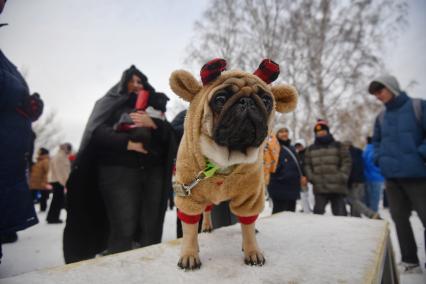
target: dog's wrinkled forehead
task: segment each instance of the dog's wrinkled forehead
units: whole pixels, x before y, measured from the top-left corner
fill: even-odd
[[[238,93],[244,95],[249,95],[255,93],[264,92],[270,94],[270,92],[266,86],[262,86],[265,84],[260,83],[259,80],[250,76],[245,76],[241,74],[238,76],[232,76],[226,79],[222,82],[216,82],[217,85],[208,95],[210,99],[216,91],[222,89],[226,89],[230,91],[234,94]]]

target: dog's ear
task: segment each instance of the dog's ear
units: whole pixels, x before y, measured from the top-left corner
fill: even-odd
[[[194,77],[192,74],[187,71],[183,70],[177,70],[172,73],[169,81],[171,89],[180,97],[186,101],[191,102],[195,95],[201,90],[202,86]]]
[[[279,84],[271,87],[271,90],[274,96],[276,103],[276,110],[281,113],[291,112],[292,111],[296,108],[298,99],[298,94],[296,89],[292,86],[283,84]]]

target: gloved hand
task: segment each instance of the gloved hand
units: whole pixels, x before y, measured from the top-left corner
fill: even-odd
[[[35,93],[31,95],[26,97],[25,98],[21,105],[16,109],[20,114],[28,118],[33,122],[37,120],[41,116],[42,112],[43,114],[44,104],[38,93]]]

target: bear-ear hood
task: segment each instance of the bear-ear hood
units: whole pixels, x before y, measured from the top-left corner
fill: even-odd
[[[370,94],[373,94],[372,89],[372,85],[375,83],[379,83],[383,85],[396,96],[398,96],[401,92],[401,90],[399,84],[397,80],[394,76],[386,74],[387,75],[383,75],[376,78],[369,84],[368,90]]]

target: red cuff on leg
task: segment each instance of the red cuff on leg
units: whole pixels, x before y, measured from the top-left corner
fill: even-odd
[[[185,223],[190,224],[195,224],[199,222],[201,218],[201,214],[195,215],[188,215],[179,210],[177,210],[177,215],[180,220]]]
[[[237,216],[240,223],[247,225],[254,223],[258,217],[258,215],[253,215],[255,216],[249,216],[245,217]]]
[[[211,204],[207,206],[204,211],[206,212],[210,212],[212,210],[213,204]]]

